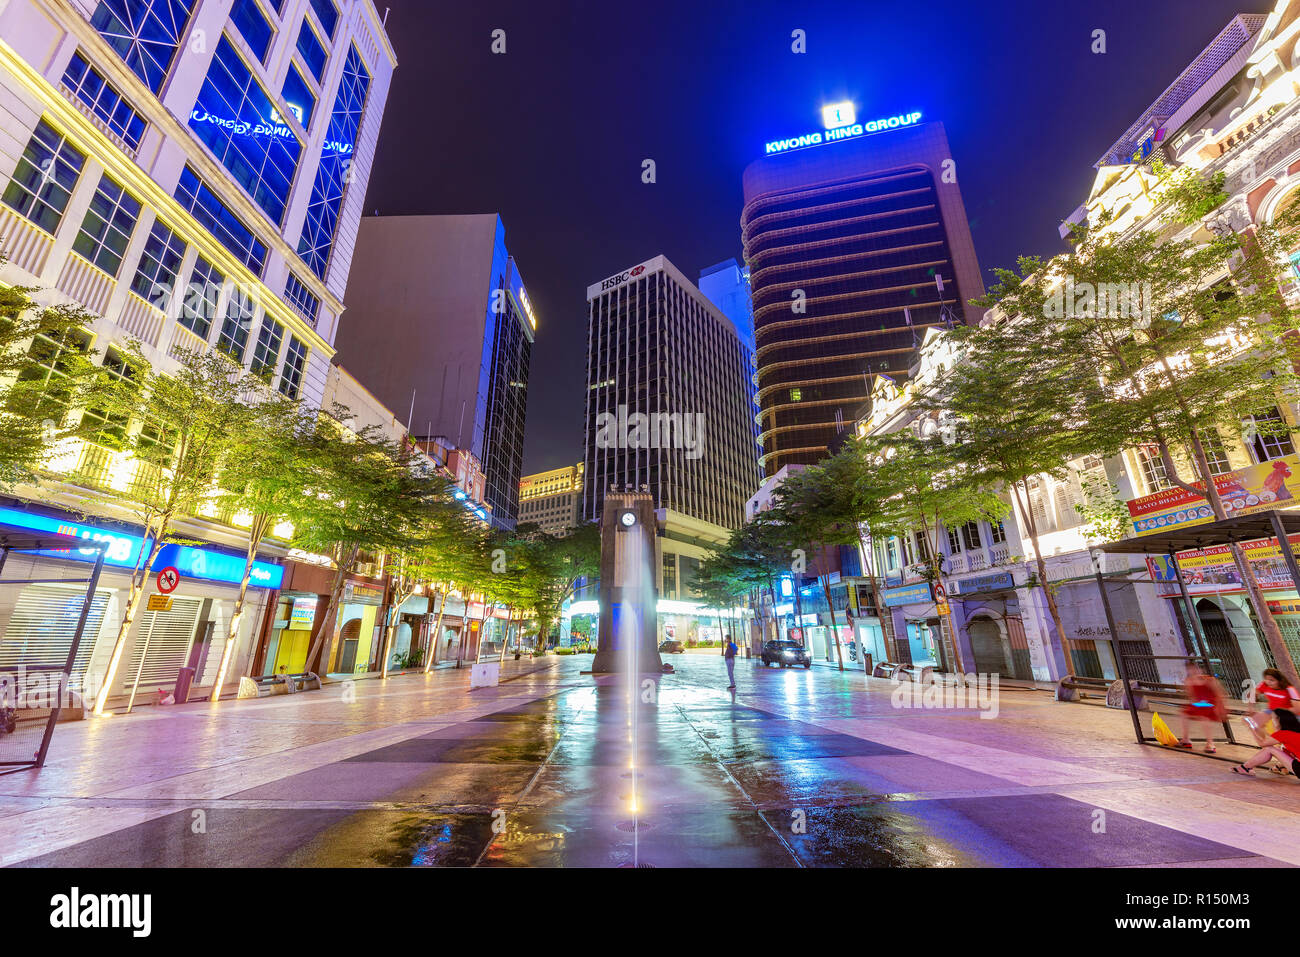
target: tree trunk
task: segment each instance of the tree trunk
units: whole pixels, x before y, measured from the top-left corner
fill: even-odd
[[[435,664],[438,644],[441,638],[441,627],[445,614],[449,589],[444,588],[442,594],[439,613],[430,642],[428,658],[424,669],[426,674],[430,672]]]
[[[1286,673],[1295,674],[1295,664],[1252,568],[1241,546],[1235,542],[1230,544],[1230,549],[1246,590],[1254,614],[1264,633],[1265,639],[1277,667]],[[1216,520],[1221,520],[1227,516],[1209,468],[1203,445],[1194,429],[1192,439],[1194,464],[1202,478],[1203,493],[1210,505]],[[1161,445],[1162,455],[1171,459],[1167,445]],[[1278,542],[1280,548],[1290,548],[1290,542]]]
[[[346,579],[355,563],[359,549],[354,545],[348,550],[347,557],[339,561],[329,599],[319,628],[307,656],[304,666],[304,671],[325,675],[328,669],[320,667],[322,663],[328,666],[328,661],[321,661],[326,644],[332,652],[337,630],[336,621],[339,601],[344,590]]]
[[[143,546],[141,553],[142,564],[133,569],[124,614],[117,633],[107,669],[93,709],[94,715],[102,715],[124,651],[127,636],[138,612],[145,589],[145,584],[150,567],[160,551],[170,522],[163,519],[145,560]],[[146,524],[145,539],[149,539],[148,525]]]
[[[1029,532],[1036,559],[1036,563],[1040,584],[1043,590],[1064,659],[1066,674],[1072,674],[1074,670],[1071,645],[1065,635],[1063,624],[1055,598],[1047,579],[1045,562],[1040,545],[1038,532],[1033,514],[1031,498],[1026,478],[1022,478],[1021,482],[1026,496],[1022,503],[1017,487],[1013,483],[1012,490],[1013,499],[1018,508]],[[1120,652],[1117,635],[1111,635],[1112,654],[1117,656]]]
[[[824,590],[831,620],[832,638],[835,646],[839,670],[844,671],[842,650],[840,644],[835,614],[830,587],[829,573],[822,577]]]
[[[254,515],[250,528],[246,553],[246,564],[231,618],[216,681],[209,699],[213,704],[219,702],[224,683],[233,653],[239,639],[238,633],[251,577],[252,566],[258,549],[270,524],[270,516],[263,514]]]

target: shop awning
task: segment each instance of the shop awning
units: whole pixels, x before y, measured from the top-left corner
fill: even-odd
[[[1274,516],[1278,519],[1288,536],[1300,534],[1300,511],[1279,511],[1271,510],[1243,516],[1146,535],[1101,546],[1100,551],[1113,554],[1165,554],[1275,537]]]

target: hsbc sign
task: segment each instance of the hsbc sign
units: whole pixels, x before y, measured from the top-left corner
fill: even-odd
[[[641,264],[631,269],[607,278],[600,283],[599,290],[603,292],[621,285],[644,274],[647,270],[646,264]]]

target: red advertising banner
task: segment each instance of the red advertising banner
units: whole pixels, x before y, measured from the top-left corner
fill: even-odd
[[[1291,455],[1215,476],[1214,482],[1228,518],[1275,508],[1287,508],[1297,503],[1296,494],[1290,486],[1291,480],[1300,480],[1300,457]],[[1214,520],[1213,512],[1204,496],[1177,487],[1130,500],[1127,504],[1135,532],[1139,536],[1164,531],[1170,528],[1206,524]]]

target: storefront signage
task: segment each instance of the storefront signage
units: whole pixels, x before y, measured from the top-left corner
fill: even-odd
[[[314,622],[318,601],[316,596],[300,596],[293,599],[288,626],[288,630],[305,630],[310,631]]]
[[[911,604],[928,602],[932,600],[931,589],[929,583],[924,583],[888,589],[883,594],[883,600],[886,606],[893,607]]]
[[[1297,504],[1294,491],[1289,487],[1292,480],[1300,481],[1300,458],[1295,454],[1215,476],[1214,481],[1227,517],[1231,518],[1274,508],[1287,508]],[[1214,515],[1205,497],[1177,487],[1128,501],[1127,505],[1135,532],[1138,536],[1158,533],[1174,527],[1187,527],[1214,522]]]
[[[105,564],[117,567],[134,568],[139,559],[144,540],[140,537],[115,531],[109,531],[91,526],[10,508],[0,508],[0,524],[33,531],[64,535],[91,541],[109,543],[105,553]],[[49,549],[37,553],[43,556],[90,562],[95,561],[98,553],[97,549]]]
[[[765,154],[769,155],[823,144],[913,125],[919,122],[922,114],[919,110],[910,113],[876,118],[863,123],[853,123],[793,137],[768,142],[765,146]]]
[[[246,563],[243,557],[230,555],[204,548],[171,544],[163,546],[153,564],[155,568],[174,566],[182,576],[230,584],[238,584],[242,581]],[[282,586],[284,566],[254,560],[250,578],[250,586],[277,590]]]
[[[1013,576],[1008,571],[994,574],[959,580],[953,582],[954,593],[958,595],[966,595],[978,592],[1015,588]]]
[[[54,533],[96,542],[108,542],[104,564],[114,567],[133,569],[140,560],[146,540],[139,536],[16,509],[0,508],[0,524],[32,531]],[[226,555],[210,549],[171,544],[162,546],[151,568],[161,570],[172,567],[183,577],[238,585],[242,579],[245,563],[242,557]],[[283,566],[255,560],[250,582],[253,586],[277,590],[282,584]],[[43,549],[36,554],[46,557],[86,562],[96,561],[96,549]]]
[[[1243,590],[1241,579],[1229,546],[1224,545],[1203,549],[1189,550],[1177,553],[1178,564],[1189,592],[1195,594]],[[1269,538],[1240,543],[1261,588],[1271,590],[1294,590],[1295,587],[1275,538]],[[1164,583],[1176,582],[1175,572],[1169,556],[1149,556],[1146,561],[1152,581]],[[1292,535],[1290,540],[1293,553],[1300,555],[1300,535]]]

